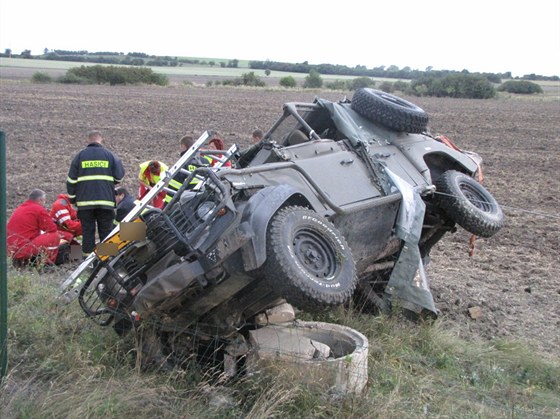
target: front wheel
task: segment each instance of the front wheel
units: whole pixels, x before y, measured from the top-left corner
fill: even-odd
[[[448,170],[441,175],[435,183],[436,189],[436,200],[437,204],[448,217],[466,230],[478,236],[485,237],[491,237],[503,227],[504,217],[502,210],[494,197],[479,183],[474,179],[460,172],[453,170]]]
[[[275,291],[289,302],[300,309],[311,310],[345,303],[353,294],[357,281],[354,262],[351,251],[342,235],[329,221],[310,210],[300,207],[288,207],[279,211],[272,219],[267,234],[267,259],[264,272],[268,281]]]

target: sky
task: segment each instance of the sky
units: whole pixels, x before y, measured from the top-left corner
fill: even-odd
[[[197,1],[165,0],[154,1],[136,0],[97,0],[93,3],[73,0],[0,0],[0,52],[8,48],[17,54],[28,48],[33,55],[42,54],[45,49],[127,52],[142,52],[150,55],[199,57],[250,60],[268,60],[294,63],[307,61],[311,64],[331,63],[350,66],[362,65],[368,68],[395,65],[400,68],[447,70],[500,73],[511,72],[514,77],[533,73],[546,76],[560,75],[560,0],[533,0],[529,2],[515,2],[511,0],[473,0],[460,2],[449,0],[394,0],[390,1],[348,0],[337,2],[321,0],[284,0],[273,2],[258,0],[205,0]]]

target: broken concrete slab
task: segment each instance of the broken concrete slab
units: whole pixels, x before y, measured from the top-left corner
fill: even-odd
[[[257,325],[278,324],[295,321],[295,311],[293,306],[288,303],[284,302],[269,309],[268,309],[263,313],[258,314],[255,318],[255,322]]]

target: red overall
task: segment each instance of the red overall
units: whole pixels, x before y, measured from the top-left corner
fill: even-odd
[[[15,209],[7,224],[7,245],[9,254],[14,260],[25,261],[41,254],[46,255],[46,264],[54,264],[58,253],[58,248],[60,241],[60,236],[57,231],[57,227],[44,207],[36,202],[29,200]]]
[[[68,195],[64,194],[60,194],[57,198],[52,207],[50,212],[50,216],[57,225],[59,231],[66,241],[71,242],[73,238],[82,235],[82,228],[80,220],[77,217],[77,211],[72,207]]]

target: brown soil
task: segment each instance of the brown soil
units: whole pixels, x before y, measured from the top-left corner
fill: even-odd
[[[446,134],[460,147],[476,151],[484,157],[485,184],[502,205],[507,218],[504,229],[491,239],[477,239],[474,257],[468,256],[470,234],[461,230],[444,238],[434,249],[428,270],[435,299],[445,318],[457,328],[462,336],[474,339],[510,338],[524,340],[544,354],[557,354],[560,350],[560,220],[558,213],[560,206],[560,148],[559,125],[560,105],[557,99],[464,100],[441,98],[408,98],[429,112],[431,132]],[[92,129],[102,129],[108,147],[121,157],[127,171],[125,186],[135,191],[138,163],[150,159],[158,159],[173,165],[178,155],[178,140],[186,133],[197,135],[208,128],[222,132],[228,144],[248,145],[250,133],[256,126],[265,129],[280,115],[282,104],[287,101],[312,101],[317,94],[332,100],[342,99],[345,94],[331,92],[189,87],[177,85],[166,87],[133,87],[36,85],[4,78],[0,84],[0,127],[7,135],[7,199],[8,213],[25,199],[31,189],[37,187],[48,192],[50,202],[65,189],[65,181],[70,160],[84,145],[85,132]],[[482,316],[475,320],[469,314],[470,307],[480,307]]]

